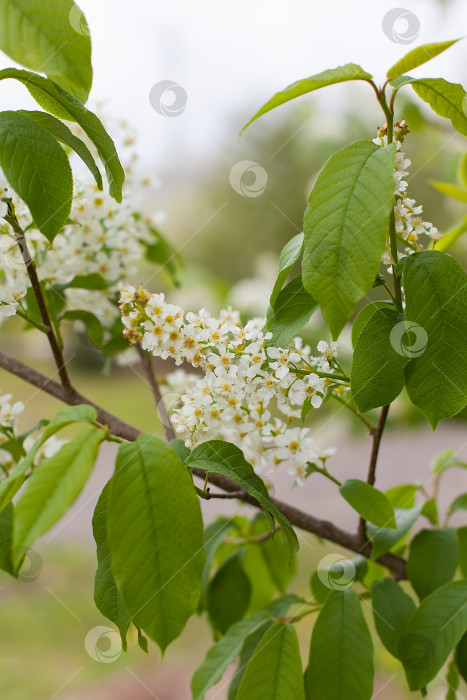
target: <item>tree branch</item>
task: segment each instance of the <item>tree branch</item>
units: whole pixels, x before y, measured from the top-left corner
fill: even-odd
[[[170,423],[169,417],[166,409],[157,379],[155,375],[153,366],[150,357],[138,342],[136,348],[145,371],[154,396],[157,411],[160,419],[163,424],[167,441],[169,442],[175,438],[175,433]]]
[[[389,409],[389,405],[387,405],[382,408],[376,429],[372,432],[373,440],[367,479],[367,483],[373,486],[375,482],[376,474],[376,468],[379,450],[380,445]],[[359,524],[359,532],[361,541],[366,543],[366,523],[365,519],[361,518]]]
[[[33,292],[37,302],[43,324],[48,329],[46,334],[49,342],[61,382],[65,391],[69,393],[73,393],[73,388],[66,367],[64,357],[50,318],[38,277],[35,263],[31,257],[25,236],[25,233],[17,220],[13,203],[7,199],[8,213],[4,218],[9,223],[13,230],[16,242],[21,252],[23,259],[31,284]]]
[[[134,441],[142,431],[115,416],[88,399],[77,391],[68,392],[58,383],[16,359],[0,351],[0,366],[13,374],[70,405],[87,404],[96,407],[98,422],[107,425],[112,434],[129,441]],[[321,520],[290,505],[275,499],[270,500],[293,525],[298,528],[326,539],[336,544],[367,557],[371,554],[372,544],[368,541],[362,542],[358,534],[351,534],[339,528],[329,521]],[[247,493],[239,490],[236,483],[221,475],[209,473],[208,481],[229,494],[235,493],[235,497],[259,509],[259,503]],[[406,577],[406,564],[404,559],[388,552],[375,561],[393,571],[400,580]],[[194,468],[192,474],[206,481],[206,474],[205,470]]]

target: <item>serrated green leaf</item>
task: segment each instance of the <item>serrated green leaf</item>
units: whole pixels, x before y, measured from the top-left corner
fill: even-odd
[[[201,591],[201,576],[204,562],[202,521],[199,503],[190,475],[174,451],[160,439],[152,435],[142,433],[134,443],[124,444],[119,447],[115,473],[110,483],[108,510],[108,543],[115,582],[125,608],[136,626],[144,630],[163,650],[178,636],[197,607]]]
[[[73,193],[73,185],[71,169],[65,152],[52,135],[23,113],[10,111],[0,113],[0,164],[10,185],[27,205],[37,226],[51,243],[67,220],[70,212]]]
[[[294,626],[278,622],[270,627],[255,650],[245,672],[237,694],[237,700],[282,700],[305,700],[302,676],[302,668],[297,635]]]
[[[359,65],[349,63],[334,69],[329,69],[305,79],[300,80],[293,83],[275,95],[254,115],[242,129],[239,135],[254,121],[264,114],[277,107],[295,98],[311,92],[323,87],[351,80],[362,80],[369,81],[372,79],[372,75],[363,70]]]
[[[401,639],[399,647],[399,657],[404,665],[406,676],[410,689],[414,690],[422,688],[438,674],[451,652],[467,629],[467,580],[448,583],[443,586],[424,599],[409,619],[405,632]]]
[[[104,336],[104,329],[100,320],[91,312],[83,310],[68,310],[63,315],[61,319],[71,321],[79,321],[84,324],[87,335],[93,344],[97,347],[101,347]]]
[[[82,102],[86,102],[92,85],[91,44],[89,33],[84,15],[72,0],[4,0],[0,5],[0,48],[15,61],[32,70],[43,72]]]
[[[278,294],[273,306],[268,309],[266,326],[268,331],[272,332],[272,338],[267,341],[270,346],[286,348],[291,341],[306,324],[318,306],[303,286],[301,274],[288,283]]]
[[[306,676],[311,697],[315,700],[370,700],[372,696],[374,671],[373,660],[373,647],[370,634],[362,612],[360,602],[356,593],[350,588],[343,591],[335,591],[330,594],[323,607],[314,626],[310,648],[309,664]]]
[[[9,68],[0,71],[0,80],[11,78],[23,83],[37,103],[44,109],[59,118],[78,123],[95,146],[106,171],[111,196],[118,202],[122,202],[122,188],[125,177],[124,172],[119,160],[113,141],[104,128],[98,117],[91,112],[53,81],[28,71]]]
[[[271,294],[270,301],[270,305],[273,307],[278,296],[288,276],[296,262],[298,261],[302,253],[303,248],[304,236],[303,232],[302,232],[295,235],[283,248],[279,256],[278,271],[278,275]]]
[[[465,99],[467,94],[461,85],[452,83],[440,78],[436,79],[427,79],[415,80],[411,79],[410,83],[413,89],[419,97],[429,105],[435,113],[450,120],[453,128],[461,134],[467,137],[467,114],[465,108]]]
[[[377,407],[388,405],[399,395],[404,386],[404,368],[410,358],[395,349],[399,347],[393,337],[398,328],[405,328],[403,315],[394,309],[386,308],[379,308],[371,316],[359,335],[352,359],[350,381],[353,399],[361,412],[365,412]]]
[[[381,256],[385,250],[390,214],[394,203],[393,176],[395,152],[394,144],[382,148],[369,141],[357,141],[341,149],[330,158],[319,175],[310,195],[304,221],[305,242],[302,273],[304,287],[319,304],[334,339],[338,336],[355,309],[356,303],[372,286],[380,265]]]
[[[27,111],[21,110],[21,113],[34,120],[37,124],[51,133],[57,139],[65,145],[73,149],[89,169],[95,180],[99,190],[103,189],[102,177],[91,153],[85,143],[73,134],[69,128],[58,119],[45,112],[35,111]]]
[[[12,557],[13,551],[13,540],[14,518],[14,508],[12,503],[9,503],[0,513],[0,569],[14,576],[15,576],[15,570]]]
[[[449,507],[448,514],[450,515],[456,511],[463,510],[467,510],[467,493],[465,493],[460,495],[453,501]]]
[[[419,66],[429,61],[446,50],[451,46],[459,41],[457,38],[456,40],[434,43],[425,44],[414,49],[407,54],[389,69],[386,77],[391,80],[406,73]]]
[[[105,437],[104,431],[94,427],[90,427],[83,430],[73,439],[63,445],[57,453],[42,462],[38,468],[33,472],[16,504],[15,515],[14,548],[17,556],[15,566],[19,563],[19,557],[24,550],[31,546],[35,540],[46,532],[57,522],[73,503],[83,488],[94,466],[100,444]]]
[[[127,646],[126,639],[126,634],[130,624],[130,619],[121,601],[111,569],[111,558],[107,540],[107,511],[109,488],[109,482],[107,482],[99,498],[95,508],[92,523],[94,539],[96,543],[98,566],[96,572],[94,586],[94,599],[96,606],[100,612],[117,626],[120,632],[122,643],[122,648],[126,651]]]
[[[463,577],[467,579],[467,527],[457,528],[458,545],[459,549],[459,566],[462,573]]]
[[[376,301],[364,306],[355,318],[352,324],[351,339],[353,348],[355,348],[359,336],[364,327],[376,310],[380,308],[393,308],[391,301]]]
[[[219,641],[210,648],[204,660],[195,672],[192,679],[191,686],[194,700],[202,700],[207,690],[218,682],[229,665],[233,662],[240,652],[246,637],[253,633],[271,619],[268,611],[261,611],[235,623]]]
[[[463,679],[463,680],[467,682],[467,632],[462,637],[457,646],[455,654],[455,662],[458,670]]]
[[[233,523],[231,519],[223,518],[219,518],[204,529],[203,543],[205,555],[205,561],[202,574],[202,589],[200,601],[200,607],[205,608],[207,604],[207,594],[210,571],[214,557],[219,546],[224,538],[233,527]]]
[[[400,641],[408,621],[416,607],[413,601],[393,579],[386,578],[380,581],[374,582],[371,586],[372,605],[374,621],[378,635],[385,647],[394,657],[398,658]]]
[[[219,568],[208,587],[207,596],[207,607],[210,618],[214,626],[221,634],[225,634],[227,629],[244,617],[249,605],[252,587],[249,579],[242,566],[245,551],[239,550],[230,556]]]
[[[463,202],[467,202],[467,191],[462,189],[454,184],[443,182],[434,181],[430,181],[430,184],[442,193],[450,197]]]
[[[379,528],[367,522],[367,533],[369,538],[373,543],[371,554],[371,559],[377,559],[397,544],[409,531],[420,515],[422,510],[422,505],[418,505],[411,508],[394,508],[395,519],[397,525],[397,529],[383,528]]]
[[[358,479],[348,479],[339,488],[340,492],[343,497],[361,517],[379,527],[386,528],[396,529],[397,525],[395,519],[394,510],[386,496],[379,490],[367,483]]]
[[[448,255],[437,251],[427,251],[409,256],[405,261],[403,279],[406,301],[405,317],[407,322],[412,322],[417,341],[413,346],[417,351],[405,368],[405,381],[409,398],[422,412],[434,429],[441,419],[451,417],[460,411],[467,404],[467,355],[464,351],[467,341],[467,275],[459,264]]]
[[[254,471],[252,466],[246,461],[242,452],[238,447],[230,443],[219,440],[211,440],[198,445],[193,451],[188,461],[188,466],[203,469],[209,472],[221,474],[229,478],[240,485],[245,491],[255,498],[267,514],[271,521],[275,519],[281,527],[288,542],[292,553],[298,550],[298,541],[294,531],[288,520],[277,508],[272,502],[263,481]]]
[[[407,562],[407,576],[413,588],[422,600],[438,588],[452,580],[456,571],[458,558],[458,544],[456,531],[450,527],[443,530],[423,530],[416,535],[410,545],[409,554]]]

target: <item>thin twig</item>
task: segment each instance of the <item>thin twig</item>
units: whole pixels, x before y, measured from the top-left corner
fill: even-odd
[[[10,200],[5,200],[8,207],[8,214],[3,218],[9,223],[12,228],[25,265],[38,306],[43,324],[48,329],[46,333],[52,352],[61,382],[65,391],[69,393],[73,393],[73,388],[67,370],[62,350],[59,343],[52,323],[50,318],[38,277],[35,263],[31,257],[25,236],[25,232],[20,225],[16,217],[14,206]]]
[[[368,471],[367,483],[373,486],[375,482],[376,474],[376,468],[379,450],[380,445],[389,409],[389,405],[382,407],[377,427],[373,432],[373,440]],[[359,524],[359,534],[362,542],[366,542],[366,522],[364,518],[361,518]]]
[[[175,438],[175,433],[170,423],[169,417],[166,409],[157,379],[155,375],[150,356],[146,352],[138,342],[136,348],[150,385],[154,396],[157,411],[160,419],[163,424],[167,441],[169,442]]]
[[[98,421],[102,424],[107,425],[112,434],[129,441],[134,441],[142,431],[105,410],[76,391],[68,394],[61,385],[32,368],[0,351],[0,366],[38,388],[70,405],[87,404],[96,407]],[[339,528],[329,521],[319,519],[277,499],[271,498],[271,501],[293,526],[328,540],[340,546],[368,557],[371,555],[372,544],[368,540],[362,544],[361,539],[358,534],[353,534]],[[204,481],[207,477],[210,483],[230,494],[235,492],[235,497],[259,509],[259,503],[246,492],[239,492],[237,484],[226,477],[218,474],[211,473],[207,475],[205,470],[194,468],[191,473]],[[386,553],[375,561],[391,570],[401,579],[406,578],[406,563],[404,559],[391,553]]]

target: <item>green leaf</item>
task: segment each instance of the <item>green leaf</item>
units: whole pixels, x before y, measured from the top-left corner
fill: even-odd
[[[99,498],[95,508],[92,523],[94,537],[96,544],[98,565],[95,577],[94,590],[94,599],[96,606],[100,612],[117,626],[120,632],[122,643],[122,648],[126,651],[127,646],[126,639],[126,634],[130,624],[130,619],[121,601],[111,569],[111,558],[107,540],[107,510],[110,482],[107,482]]]
[[[229,478],[238,484],[249,494],[255,498],[267,514],[271,521],[275,519],[282,529],[288,541],[292,553],[298,550],[298,541],[294,531],[288,520],[271,501],[263,481],[254,471],[252,466],[246,461],[242,452],[238,447],[230,443],[219,440],[211,440],[198,445],[193,451],[188,461],[188,466],[203,469],[208,472],[221,474]]]
[[[10,185],[26,203],[39,230],[52,242],[69,217],[73,193],[73,185],[71,169],[65,152],[52,135],[23,113],[7,111],[0,113],[0,164]]]
[[[402,484],[386,490],[385,494],[393,507],[403,509],[412,509],[415,505],[415,498],[419,488],[413,484]]]
[[[200,607],[205,608],[207,604],[207,594],[210,572],[212,563],[217,550],[222,541],[229,531],[234,527],[231,519],[223,518],[219,518],[204,529],[203,544],[205,555],[205,560],[202,575],[202,589],[200,601]]]
[[[268,331],[272,332],[273,336],[267,343],[272,346],[286,348],[290,342],[306,324],[318,305],[305,289],[303,286],[301,274],[286,285],[278,294],[273,306],[268,309],[266,326]]]
[[[310,693],[313,700],[370,700],[372,696],[374,669],[373,664],[373,647],[370,634],[362,612],[360,602],[356,593],[350,588],[343,591],[333,591],[326,601],[313,628],[307,677]]]
[[[376,301],[364,306],[355,318],[352,325],[351,337],[353,349],[355,348],[360,334],[366,324],[377,309],[382,308],[393,308],[391,301]]]
[[[340,492],[343,497],[361,517],[379,527],[396,529],[397,525],[395,519],[394,510],[386,496],[380,491],[366,482],[356,479],[347,479],[340,487]]]
[[[463,680],[467,682],[467,632],[462,637],[460,641],[457,646],[455,654],[455,661],[460,674],[462,676]]]
[[[456,571],[458,558],[458,545],[456,531],[450,527],[443,530],[423,530],[417,534],[411,542],[407,564],[407,576],[412,586],[421,600],[440,587],[452,580]]]
[[[442,453],[435,455],[431,463],[431,467],[434,474],[439,474],[451,468],[467,468],[467,463],[459,459],[455,454],[453,448],[446,450]]]
[[[450,249],[457,239],[467,232],[467,215],[460,224],[448,230],[444,235],[442,240],[436,242],[436,250],[441,251],[446,251]]]
[[[267,112],[295,98],[311,92],[323,87],[352,80],[360,80],[369,81],[372,79],[372,75],[366,72],[358,65],[349,63],[334,69],[329,69],[305,79],[300,80],[293,83],[277,94],[266,103],[262,107],[249,121],[242,129],[239,135],[254,121]]]
[[[280,254],[278,266],[278,275],[272,291],[271,293],[270,302],[271,307],[274,307],[275,302],[288,276],[296,262],[298,261],[302,253],[303,249],[304,234],[302,232],[295,235],[283,248]]]
[[[240,550],[233,554],[220,566],[209,586],[207,594],[207,606],[210,618],[214,626],[221,634],[225,634],[228,628],[243,618],[248,608],[251,596],[251,585],[250,580],[242,567],[242,563],[245,552]]]
[[[371,586],[372,605],[374,621],[377,632],[384,646],[394,657],[398,658],[400,641],[409,618],[416,609],[414,602],[393,579],[386,578],[380,581],[374,582]]]
[[[0,569],[14,576],[15,576],[15,570],[12,559],[13,547],[14,512],[13,503],[9,503],[0,513]]]
[[[459,675],[456,665],[455,659],[452,659],[449,665],[447,674],[446,675],[446,682],[448,689],[445,700],[457,700],[457,695],[456,691],[459,687],[460,682]]]
[[[463,577],[467,579],[467,527],[464,527],[457,529],[458,544],[459,550],[459,564]]]
[[[427,79],[415,80],[411,79],[410,83],[413,89],[422,100],[429,104],[433,111],[437,114],[450,120],[453,128],[461,134],[467,137],[467,114],[465,110],[465,104],[466,92],[460,84],[454,84],[442,79]]]
[[[377,407],[388,405],[399,395],[404,386],[404,368],[410,358],[397,351],[399,338],[393,338],[400,328],[402,336],[405,332],[404,316],[397,311],[389,308],[379,308],[372,315],[359,335],[352,359],[350,380],[353,399],[361,412],[365,412]]]
[[[460,40],[455,40],[436,43],[425,44],[414,49],[407,54],[389,69],[387,76],[389,80],[402,75],[423,64],[429,61],[446,50],[451,46]]]
[[[281,536],[277,533],[272,537],[261,543],[252,545],[258,549],[268,571],[269,576],[275,587],[281,593],[285,593],[287,585],[294,575],[296,570],[296,559],[294,556],[291,561],[288,550],[284,547]],[[267,517],[260,513],[254,520],[252,534],[257,535],[266,534],[269,529],[269,525]]]
[[[94,145],[105,168],[109,184],[109,190],[112,197],[118,202],[122,202],[122,187],[125,177],[124,172],[119,160],[113,141],[104,128],[98,117],[84,107],[81,103],[66,92],[58,85],[51,80],[27,71],[11,68],[0,71],[0,80],[9,78],[18,80],[23,83],[37,103],[44,109],[59,118],[78,123]]]
[[[43,72],[82,102],[86,102],[92,85],[91,43],[85,18],[82,12],[72,0],[8,0],[4,0],[0,5],[0,48],[15,61],[32,70]]]
[[[91,422],[95,421],[97,416],[95,408],[88,405],[79,405],[66,408],[61,411],[49,422],[47,427],[33,445],[27,454],[10,472],[8,477],[0,483],[0,511],[8,504],[24,482],[27,471],[32,467],[35,456],[40,447],[44,444],[49,437],[68,425],[75,422]]]
[[[302,268],[303,285],[318,303],[335,340],[354,311],[357,302],[372,286],[378,271],[382,255],[385,249],[390,215],[394,202],[393,175],[395,152],[395,144],[382,148],[369,141],[357,141],[339,150],[327,161],[310,194],[304,221],[305,245]]]
[[[15,551],[20,552],[31,546],[35,540],[46,532],[57,522],[73,503],[83,488],[93,468],[101,442],[105,437],[104,431],[94,427],[84,429],[72,440],[63,445],[60,450],[51,457],[43,461],[30,477],[16,505],[14,543]]]
[[[453,416],[465,406],[467,401],[467,355],[463,350],[467,343],[467,275],[459,264],[447,254],[436,251],[427,251],[409,256],[405,261],[403,279],[406,301],[406,321],[411,322],[416,341],[413,347],[412,359],[405,367],[406,387],[410,400],[419,408],[434,429],[441,419]]]
[[[305,700],[304,691],[301,660],[299,650],[297,634],[293,626],[279,622],[270,627],[257,647],[247,667],[237,694],[237,700],[284,700]]]
[[[104,334],[104,329],[100,320],[91,312],[83,310],[69,310],[64,313],[62,317],[63,320],[75,321],[79,321],[83,323],[85,327],[87,335],[91,341],[96,347],[100,347],[102,345]]]
[[[395,519],[397,527],[396,529],[386,528],[379,528],[367,522],[367,533],[369,538],[373,543],[371,554],[371,559],[377,559],[396,545],[409,531],[420,515],[422,510],[422,505],[418,505],[411,508],[394,508]]]
[[[178,636],[197,607],[201,591],[201,576],[204,562],[202,521],[199,503],[190,475],[174,451],[160,439],[152,435],[142,433],[134,443],[123,444],[119,447],[115,473],[110,483],[108,510],[108,542],[114,578],[124,606],[136,626],[141,628],[158,644],[162,651]]]
[[[409,619],[406,629],[399,646],[399,657],[404,665],[406,676],[410,689],[414,690],[422,688],[438,674],[451,652],[467,629],[467,580],[447,583],[424,599]]]
[[[105,280],[99,273],[93,273],[86,275],[76,275],[70,282],[63,286],[63,288],[75,288],[93,290],[103,290],[107,289],[115,283],[113,281]]]
[[[467,188],[467,150],[461,158],[458,169],[458,179],[461,184],[464,188]]]
[[[448,515],[450,515],[456,511],[463,510],[467,510],[467,492],[458,496],[451,504],[448,511]]]
[[[59,120],[46,112],[21,110],[21,113],[32,119],[40,126],[48,131],[57,139],[65,145],[71,148],[78,155],[88,168],[93,176],[99,189],[103,189],[102,177],[91,153],[85,143],[73,134],[69,128]]]
[[[203,662],[198,668],[192,678],[191,687],[193,695],[193,700],[202,700],[207,690],[218,682],[229,665],[233,662],[240,652],[246,637],[255,632],[263,625],[270,620],[270,614],[265,609],[235,623],[220,640],[210,648]]]
[[[430,181],[430,184],[442,193],[450,197],[463,202],[467,202],[467,191],[462,189],[459,187],[450,183],[440,182],[434,181]]]
[[[149,243],[144,239],[140,239],[140,243],[144,245],[146,253],[145,256],[148,261],[156,263],[166,268],[170,275],[174,284],[179,285],[178,272],[180,261],[180,257],[178,253],[162,234],[159,230],[150,225],[149,230],[154,239],[154,243]]]
[[[435,498],[430,498],[423,504],[421,514],[425,516],[433,525],[437,526],[439,523],[439,519],[438,508],[437,503]]]

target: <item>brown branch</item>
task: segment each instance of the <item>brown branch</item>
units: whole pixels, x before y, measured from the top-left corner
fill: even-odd
[[[55,397],[71,405],[88,404],[96,408],[98,421],[103,424],[107,425],[112,434],[129,441],[133,441],[137,438],[141,431],[110,413],[74,390],[71,394],[66,392],[61,385],[18,360],[0,352],[0,366],[15,375]],[[338,545],[365,556],[370,557],[372,545],[370,541],[362,542],[358,534],[351,534],[339,528],[329,521],[321,520],[290,505],[275,499],[271,499],[272,503],[277,507],[293,526],[326,539]],[[208,481],[229,494],[257,508],[261,507],[256,500],[246,492],[238,490],[238,484],[219,474],[209,473]],[[401,579],[406,577],[406,564],[404,559],[388,552],[375,561],[391,570]],[[205,470],[194,468],[192,474],[206,481],[206,474]]]
[[[176,437],[170,422],[169,418],[163,399],[150,357],[138,342],[136,348],[150,385],[154,396],[157,411],[160,419],[163,424],[167,441],[169,442]]]
[[[31,284],[34,295],[36,299],[43,324],[48,330],[46,334],[49,342],[61,382],[65,391],[69,393],[73,393],[73,388],[66,367],[64,357],[50,318],[38,277],[35,263],[31,257],[25,236],[25,232],[20,225],[16,217],[14,206],[10,200],[6,200],[8,208],[8,215],[4,217],[13,230],[17,244],[21,252],[23,259]]]
[[[380,445],[389,409],[389,405],[387,405],[382,408],[377,426],[372,435],[373,439],[369,465],[367,479],[367,483],[373,486],[376,478],[376,468],[379,450]],[[367,541],[366,534],[366,522],[364,518],[360,518],[359,525],[359,533],[362,544]]]

